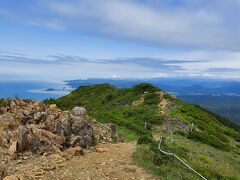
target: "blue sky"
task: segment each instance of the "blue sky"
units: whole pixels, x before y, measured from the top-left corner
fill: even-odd
[[[86,78],[139,78],[162,77],[197,77],[223,79],[233,79],[238,80],[240,76],[240,0],[218,0],[214,1],[204,0],[50,0],[0,0],[0,80],[4,81],[17,80],[28,80],[57,81]]]

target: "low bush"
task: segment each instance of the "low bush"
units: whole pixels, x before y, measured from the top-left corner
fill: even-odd
[[[138,85],[136,85],[131,89],[135,92],[140,93],[144,93],[148,92],[149,93],[153,93],[153,92],[161,90],[161,89],[157,87],[152,85],[153,84],[146,83],[142,83]]]
[[[145,95],[144,100],[144,104],[149,105],[158,105],[160,102],[160,98],[158,94],[154,93],[147,93],[149,94]]]
[[[5,99],[0,99],[0,107],[2,107],[6,106],[6,104],[4,100]]]

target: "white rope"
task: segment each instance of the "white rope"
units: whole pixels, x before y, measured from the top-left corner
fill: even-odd
[[[202,179],[207,180],[207,179],[191,167],[187,164],[181,159],[176,155],[174,153],[170,153],[162,150],[161,147],[161,145],[163,137],[161,135],[160,140],[158,147],[160,151],[161,152],[166,155],[170,156],[174,156],[176,158],[181,162],[187,167],[202,178]]]

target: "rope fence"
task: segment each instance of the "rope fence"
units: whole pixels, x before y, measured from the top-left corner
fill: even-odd
[[[202,178],[202,179],[207,180],[207,178],[206,178],[198,172],[195,170],[185,162],[176,155],[173,153],[167,152],[161,149],[161,145],[163,138],[161,135],[158,147],[159,151],[164,154],[168,156],[173,156],[174,157],[182,163],[189,169]]]

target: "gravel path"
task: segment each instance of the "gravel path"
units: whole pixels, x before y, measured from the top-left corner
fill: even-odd
[[[68,180],[72,179],[77,180],[75,179],[82,180],[135,180],[151,180],[156,179],[148,173],[142,168],[138,167],[133,160],[132,155],[136,147],[136,144],[132,142],[127,143],[109,144],[98,144],[96,152],[89,153],[83,156],[74,158],[68,161],[66,161],[64,167],[54,170],[50,176],[49,172],[47,178],[45,175],[44,179],[55,179]]]

